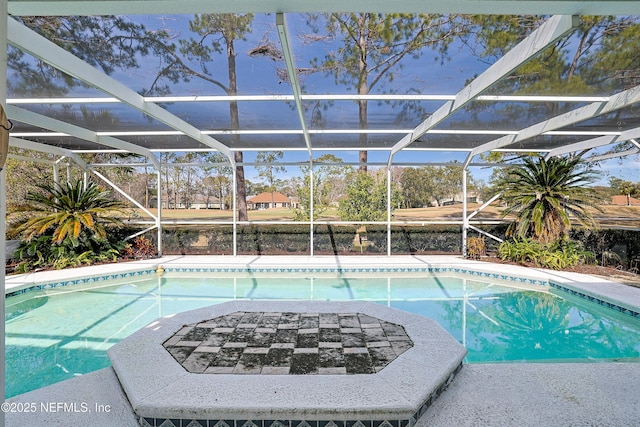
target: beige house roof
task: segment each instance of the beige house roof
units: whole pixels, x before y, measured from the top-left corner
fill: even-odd
[[[263,192],[248,200],[249,203],[291,203],[291,199],[285,195],[279,192],[272,192],[274,193],[267,192]]]

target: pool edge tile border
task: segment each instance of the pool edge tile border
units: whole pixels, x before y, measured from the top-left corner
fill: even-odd
[[[587,288],[588,283],[583,283],[579,274],[565,273],[535,269],[523,269],[520,275],[495,270],[496,264],[470,260],[454,256],[394,257],[348,257],[340,259],[317,257],[313,260],[325,265],[299,267],[294,265],[303,263],[308,266],[310,260],[305,257],[247,257],[230,260],[226,257],[191,256],[193,257],[167,257],[128,262],[125,270],[101,274],[81,275],[81,270],[92,268],[86,267],[71,270],[77,276],[73,278],[36,282],[32,276],[38,277],[39,273],[29,273],[21,277],[7,276],[7,280],[5,294],[6,298],[34,291],[53,289],[71,285],[80,285],[155,274],[158,266],[163,266],[165,273],[268,273],[292,274],[297,273],[409,273],[451,273],[467,275],[471,278],[490,279],[545,286],[565,292],[635,318],[640,318],[640,296],[637,304],[629,304],[614,295],[608,295],[607,290]],[[115,267],[126,267],[121,264],[106,264],[93,267],[109,270]],[[391,267],[377,267],[383,261],[387,263],[396,262],[405,266]],[[202,266],[208,263],[222,264],[223,259],[226,266],[214,267]],[[192,265],[188,267],[178,267],[171,265],[180,262]],[[416,261],[427,266],[415,266]],[[620,285],[615,282],[606,281],[611,285]],[[274,266],[288,264],[288,267]]]

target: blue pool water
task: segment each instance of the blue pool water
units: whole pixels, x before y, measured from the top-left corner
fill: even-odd
[[[433,318],[469,349],[466,362],[604,361],[609,360],[640,361],[640,320],[559,292],[553,293],[545,286],[479,280],[471,277],[427,274],[350,276],[334,274],[318,274],[314,276],[295,274],[278,277],[271,274],[240,274],[211,277],[185,273],[168,273],[160,277],[155,274],[106,283],[70,286],[44,291],[34,291],[7,298],[6,325],[7,342],[6,393],[11,396],[105,367],[110,365],[106,352],[109,347],[159,317],[235,299],[271,300],[347,300],[370,301]]]

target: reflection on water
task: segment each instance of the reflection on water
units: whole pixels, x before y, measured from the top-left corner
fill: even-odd
[[[281,299],[330,301],[351,300],[370,301],[433,318],[469,349],[468,362],[627,360],[640,361],[640,321],[574,297],[559,297],[548,292],[548,288],[507,283],[484,282],[469,278],[407,275],[402,277],[323,275],[315,277],[280,277],[269,275],[206,277],[197,276],[179,277],[167,275],[109,286],[61,289],[23,295],[7,300],[6,324],[7,340],[7,395],[11,396],[110,365],[105,350],[158,317],[236,299],[269,300]]]

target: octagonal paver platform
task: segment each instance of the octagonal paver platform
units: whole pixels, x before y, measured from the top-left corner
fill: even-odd
[[[111,348],[109,354],[113,368],[142,426],[277,427],[411,427],[461,368],[466,349],[433,320],[372,303],[354,302],[266,302],[236,301],[212,306],[159,319]]]
[[[211,374],[290,374],[295,375],[318,374],[371,374],[379,371],[411,347],[413,343],[402,326],[360,313],[304,313],[282,312],[236,312],[183,327],[163,345],[188,372]]]

